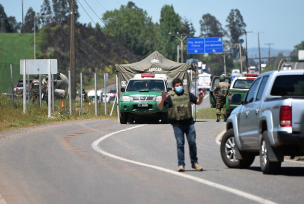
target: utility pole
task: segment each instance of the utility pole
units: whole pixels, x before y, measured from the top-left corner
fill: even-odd
[[[23,0],[22,1],[22,23],[20,32],[22,33],[23,25],[24,25],[23,18],[24,20],[23,7]]]
[[[247,40],[247,33],[254,33],[251,31],[246,31],[245,29],[245,34],[246,48],[246,71],[248,74],[248,66],[249,68],[248,63],[248,55]]]
[[[259,70],[258,70],[260,73],[261,69],[261,58],[260,49],[260,45],[259,34],[263,32],[257,32],[258,36],[258,42],[259,56]]]
[[[269,46],[269,52],[268,53],[269,57],[268,61],[270,58],[270,46],[275,44],[272,43],[266,43],[264,44]]]
[[[76,64],[75,59],[75,4],[74,0],[71,0],[71,4],[70,21],[70,62],[71,80],[71,90],[70,88],[71,94],[71,99],[74,99],[75,101],[76,95],[76,82],[75,73],[76,67],[75,69]]]
[[[180,34],[180,38],[178,35],[179,35],[179,32],[177,32],[177,35],[172,35],[170,31],[169,34],[169,35],[174,36],[180,40],[181,44],[181,63],[183,63],[183,41],[188,37],[186,35]]]

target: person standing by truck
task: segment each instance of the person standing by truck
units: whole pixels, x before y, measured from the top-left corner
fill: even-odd
[[[194,94],[185,92],[183,89],[183,83],[181,79],[175,78],[172,82],[173,92],[172,90],[167,94],[162,90],[162,99],[158,103],[158,108],[168,107],[168,112],[171,125],[172,124],[176,140],[177,145],[178,167],[178,172],[183,172],[185,169],[184,149],[185,139],[185,134],[189,145],[190,157],[192,165],[192,168],[202,172],[203,168],[198,164],[197,152],[196,139],[196,133],[194,125],[194,121],[192,115],[191,107],[191,103],[194,103],[198,105],[202,103],[204,96],[204,92],[200,91],[198,99]]]
[[[38,99],[39,97],[39,85],[40,81],[39,80],[39,76],[37,75],[36,74],[34,79],[31,83],[30,90],[32,98],[32,103],[34,104],[37,98]]]
[[[225,76],[223,75],[222,74],[219,78],[220,81],[221,82],[216,85],[216,87],[210,91],[216,93],[216,112],[217,118],[216,122],[219,122],[221,114],[224,116],[224,122],[228,121],[227,120],[226,103],[226,98],[228,94],[230,86],[230,84],[226,82],[225,81]],[[222,110],[222,114],[221,111],[221,109]]]

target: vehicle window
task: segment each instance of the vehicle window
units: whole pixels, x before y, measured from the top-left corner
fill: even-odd
[[[164,84],[163,80],[130,80],[126,91],[142,91],[140,90],[160,91],[165,90],[164,85]]]
[[[248,103],[252,102],[254,101],[254,97],[257,91],[258,86],[260,79],[261,78],[257,79],[253,82],[253,83],[247,94],[245,102]]]
[[[244,89],[249,89],[251,86],[254,80],[238,79],[237,78],[237,82],[236,80],[233,86],[233,88]]]
[[[275,80],[271,91],[271,95],[276,96],[304,96],[304,75],[288,75],[284,76],[277,76]]]
[[[261,84],[259,88],[258,93],[256,99],[256,101],[260,101],[265,88],[266,84],[268,80],[269,76],[264,76],[266,77],[263,77]]]

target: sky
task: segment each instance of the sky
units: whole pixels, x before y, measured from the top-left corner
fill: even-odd
[[[176,13],[192,22],[196,31],[196,36],[199,36],[200,26],[199,22],[203,15],[208,13],[214,16],[222,25],[225,29],[227,24],[226,20],[229,14],[232,9],[238,9],[243,17],[246,27],[247,32],[253,31],[247,35],[247,39],[248,49],[258,47],[258,35],[260,42],[260,47],[270,48],[278,50],[293,50],[295,45],[300,44],[304,39],[304,28],[303,24],[304,16],[303,12],[304,4],[304,0],[207,0],[150,0],[133,0],[136,6],[146,11],[148,16],[152,17],[153,22],[159,22],[161,8],[165,5],[172,5]],[[87,23],[91,22],[94,28],[94,22],[104,26],[100,19],[105,12],[120,8],[121,5],[126,5],[130,0],[77,0],[80,14],[79,22],[83,23]],[[40,12],[40,10],[43,0],[4,0],[0,0],[0,4],[4,7],[5,11],[8,16],[15,16],[18,22],[22,22],[22,1],[23,3],[24,16],[31,6],[35,12]]]

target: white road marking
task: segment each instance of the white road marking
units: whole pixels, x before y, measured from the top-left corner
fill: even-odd
[[[221,140],[226,131],[227,130],[223,130],[216,138],[215,141],[219,146],[221,144]]]
[[[237,195],[256,202],[266,204],[275,204],[277,203],[271,201],[242,191],[229,187],[197,177],[189,175],[161,167],[153,165],[143,163],[123,158],[109,153],[101,149],[98,145],[104,140],[113,135],[126,131],[144,126],[145,125],[138,125],[140,126],[136,126],[118,131],[108,134],[100,138],[92,143],[91,146],[95,151],[102,154],[112,158],[138,165],[143,166],[161,171],[168,173],[185,178],[192,180],[196,182],[204,184],[224,191]]]

